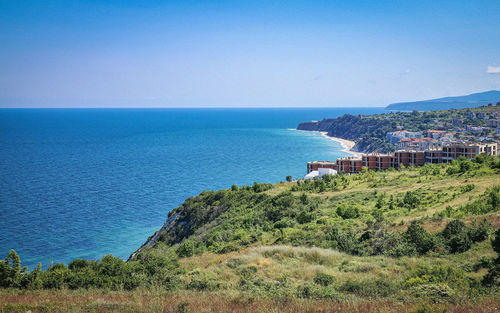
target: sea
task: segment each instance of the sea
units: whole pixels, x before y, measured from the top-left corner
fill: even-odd
[[[0,109],[0,259],[4,259],[12,248],[20,255],[22,264],[32,269],[41,261],[43,268],[58,262],[66,263],[76,258],[97,259],[109,253],[125,259],[163,225],[169,211],[178,206],[187,198],[198,194],[202,191],[229,188],[232,184],[251,185],[256,181],[274,183],[285,180],[287,174],[299,179],[306,174],[306,162],[313,160],[330,160],[349,155],[340,144],[318,133],[293,130],[300,122],[335,117],[345,114],[372,114],[384,112],[383,108],[292,108],[268,109]]]

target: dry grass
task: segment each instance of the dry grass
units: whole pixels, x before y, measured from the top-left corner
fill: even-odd
[[[214,293],[191,292],[176,294],[156,294],[151,291],[117,292],[90,291],[86,292],[78,291],[40,291],[20,292],[4,290],[0,292],[0,312],[52,312],[56,313],[63,312],[146,312],[150,313],[159,312],[201,312],[236,312],[240,313],[267,312],[285,312],[289,313],[306,312],[354,312],[358,313],[369,312],[465,312],[483,313],[499,311],[500,299],[487,299],[477,303],[453,304],[439,304],[405,303],[389,301],[334,302],[330,301],[300,300],[283,299],[277,300],[255,299],[249,296]]]

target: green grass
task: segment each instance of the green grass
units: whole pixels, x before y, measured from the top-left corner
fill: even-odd
[[[228,311],[253,312],[291,312],[294,306],[311,312],[331,309],[335,304],[351,312],[392,311],[445,310],[458,311],[465,306],[469,311],[488,312],[498,307],[499,290],[497,285],[488,286],[481,282],[492,266],[497,255],[491,246],[490,239],[500,223],[500,159],[483,157],[473,161],[460,160],[450,164],[428,165],[423,167],[322,178],[306,183],[259,184],[217,191],[207,191],[189,199],[169,214],[177,219],[160,235],[160,241],[140,253],[138,259],[127,263],[111,256],[92,262],[76,260],[68,266],[57,264],[45,271],[23,272],[14,257],[9,264],[0,261],[0,284],[14,287],[0,290],[0,312],[52,311],[99,312],[181,312],[189,307],[193,312]],[[471,171],[459,172],[463,162],[468,162]],[[449,225],[455,225],[452,233],[446,235],[442,232]],[[272,309],[277,302],[282,306],[278,309]]]

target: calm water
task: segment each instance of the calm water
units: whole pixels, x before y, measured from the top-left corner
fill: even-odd
[[[163,224],[169,211],[182,203],[184,199],[205,190],[228,188],[234,183],[241,185],[258,182],[277,182],[289,175],[296,177],[305,175],[307,160],[333,159],[346,155],[339,144],[318,134],[288,130],[296,127],[299,122],[338,116],[345,113],[360,114],[381,113],[383,109],[338,109],[67,109],[0,109],[0,258],[4,258],[10,249],[14,249],[20,254],[23,264],[31,267],[40,261],[44,266],[52,262],[67,262],[74,258],[94,259],[109,253],[126,258]]]

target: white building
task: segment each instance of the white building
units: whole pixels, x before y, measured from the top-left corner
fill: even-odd
[[[388,132],[386,134],[386,141],[387,141],[393,144],[397,144],[401,139],[408,138],[422,138],[422,133],[420,132],[412,132],[405,130],[400,131]]]
[[[322,178],[324,175],[336,175],[337,173],[337,171],[333,169],[329,168],[320,168],[316,171],[312,171],[305,176],[304,175],[304,179],[313,179],[316,177]]]

